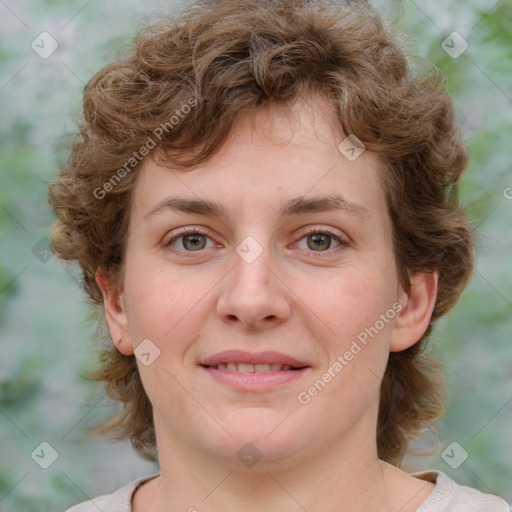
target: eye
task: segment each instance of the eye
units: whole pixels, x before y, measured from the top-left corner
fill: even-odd
[[[306,248],[316,252],[326,252],[330,249],[335,250],[342,246],[349,246],[348,242],[335,233],[325,228],[315,228],[304,234],[299,243],[305,240],[306,242]],[[338,244],[332,249],[333,241]],[[305,248],[303,247],[298,246],[303,249]]]
[[[208,237],[207,235],[196,228],[185,228],[167,241],[164,245],[172,250],[184,250],[188,252],[200,251],[206,248]],[[176,247],[176,242],[178,242]]]
[[[314,228],[303,234],[298,244],[299,248],[316,252],[325,252],[348,246],[349,242],[330,230],[325,228]],[[186,228],[173,235],[164,245],[167,248],[174,251],[197,252],[212,247],[214,243],[207,234],[197,228]],[[300,247],[300,243],[304,240],[306,241],[306,247]],[[333,248],[333,242],[338,245]],[[210,246],[207,245],[210,239]]]

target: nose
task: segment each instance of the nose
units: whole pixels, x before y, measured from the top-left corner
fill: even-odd
[[[218,316],[225,322],[231,324],[238,324],[249,330],[260,330],[275,327],[285,322],[290,314],[289,289],[279,271],[279,266],[271,256],[268,245],[257,250],[262,252],[254,259],[255,254],[244,253],[242,243],[239,252],[233,253],[233,269],[226,277],[218,300],[217,309]],[[250,250],[254,251],[255,247],[251,245]]]

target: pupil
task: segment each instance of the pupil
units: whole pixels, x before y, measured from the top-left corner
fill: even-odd
[[[311,238],[313,241],[313,246],[310,245],[310,248],[315,249],[321,248],[323,249],[327,249],[331,246],[330,245],[329,235],[316,234],[311,236]]]
[[[184,244],[185,248],[189,249],[196,250],[204,248],[204,237],[201,235],[194,234],[192,235],[188,235],[184,237]],[[187,243],[189,243],[191,247],[187,247]],[[201,245],[201,239],[203,239],[202,242],[203,242]]]

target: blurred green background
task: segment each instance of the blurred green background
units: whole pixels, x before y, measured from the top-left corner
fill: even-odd
[[[98,494],[107,493],[136,478],[156,472],[158,468],[139,458],[127,443],[116,444],[87,436],[83,431],[112,414],[115,407],[106,400],[101,384],[89,382],[85,374],[95,366],[98,344],[91,341],[95,329],[87,320],[89,311],[80,288],[78,271],[59,262],[48,252],[47,229],[53,219],[46,202],[48,184],[64,158],[75,127],[73,114],[80,106],[82,88],[92,75],[129,45],[137,29],[155,12],[172,12],[182,2],[147,0],[103,1],[24,1],[4,0],[0,2],[0,233],[1,239],[0,294],[0,512],[42,512],[63,510]],[[474,277],[454,312],[437,324],[432,337],[433,349],[446,363],[450,388],[449,412],[435,433],[428,431],[417,447],[437,446],[434,456],[408,456],[405,466],[415,470],[438,468],[459,482],[512,500],[512,356],[511,290],[512,212],[511,133],[512,92],[510,38],[512,19],[512,5],[508,0],[423,2],[381,0],[372,2],[396,28],[408,53],[416,56],[411,62],[413,69],[429,69],[436,64],[445,74],[448,88],[454,98],[470,152],[470,165],[461,186],[462,199],[477,236],[477,263]],[[44,440],[58,451],[58,459],[45,471],[30,456]],[[30,46],[44,30],[58,42],[58,48],[49,58],[41,58]],[[451,469],[441,454],[454,441],[469,455],[457,469]],[[454,57],[464,43],[451,32],[457,31],[469,46],[460,56]]]

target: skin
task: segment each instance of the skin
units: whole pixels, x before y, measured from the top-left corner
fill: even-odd
[[[113,342],[122,354],[130,354],[146,338],[160,349],[160,356],[149,366],[138,363],[143,384],[153,406],[161,474],[138,489],[132,505],[134,511],[206,510],[211,511],[286,511],[304,508],[309,511],[415,511],[435,486],[378,460],[375,436],[377,420],[379,388],[390,351],[402,351],[418,341],[428,326],[436,298],[437,274],[411,276],[412,290],[407,295],[399,285],[392,246],[392,228],[379,178],[379,160],[367,150],[351,162],[337,148],[342,139],[333,128],[334,115],[319,97],[256,115],[255,123],[243,118],[222,150],[204,164],[184,172],[163,167],[146,158],[133,194],[122,288],[117,289],[102,270],[96,277],[104,295],[106,316]],[[307,362],[312,367],[299,378],[266,392],[237,391],[213,379],[198,363],[206,357],[227,349],[280,351]],[[296,397],[319,379],[362,331],[374,323],[395,304],[403,309],[304,406]],[[335,193],[366,209],[366,214],[343,210],[306,212],[281,218],[278,211],[285,202],[298,197],[315,198]],[[217,201],[226,211],[222,217],[180,212],[169,208],[147,215],[161,201],[171,197]],[[204,248],[193,252],[183,238],[172,239],[185,226],[195,226],[208,237],[199,239]],[[250,235],[263,250],[252,263],[245,261],[235,249]],[[246,443],[254,444],[262,459],[247,468],[236,455]],[[330,237],[318,250],[306,231],[320,234],[331,231],[345,243]]]

